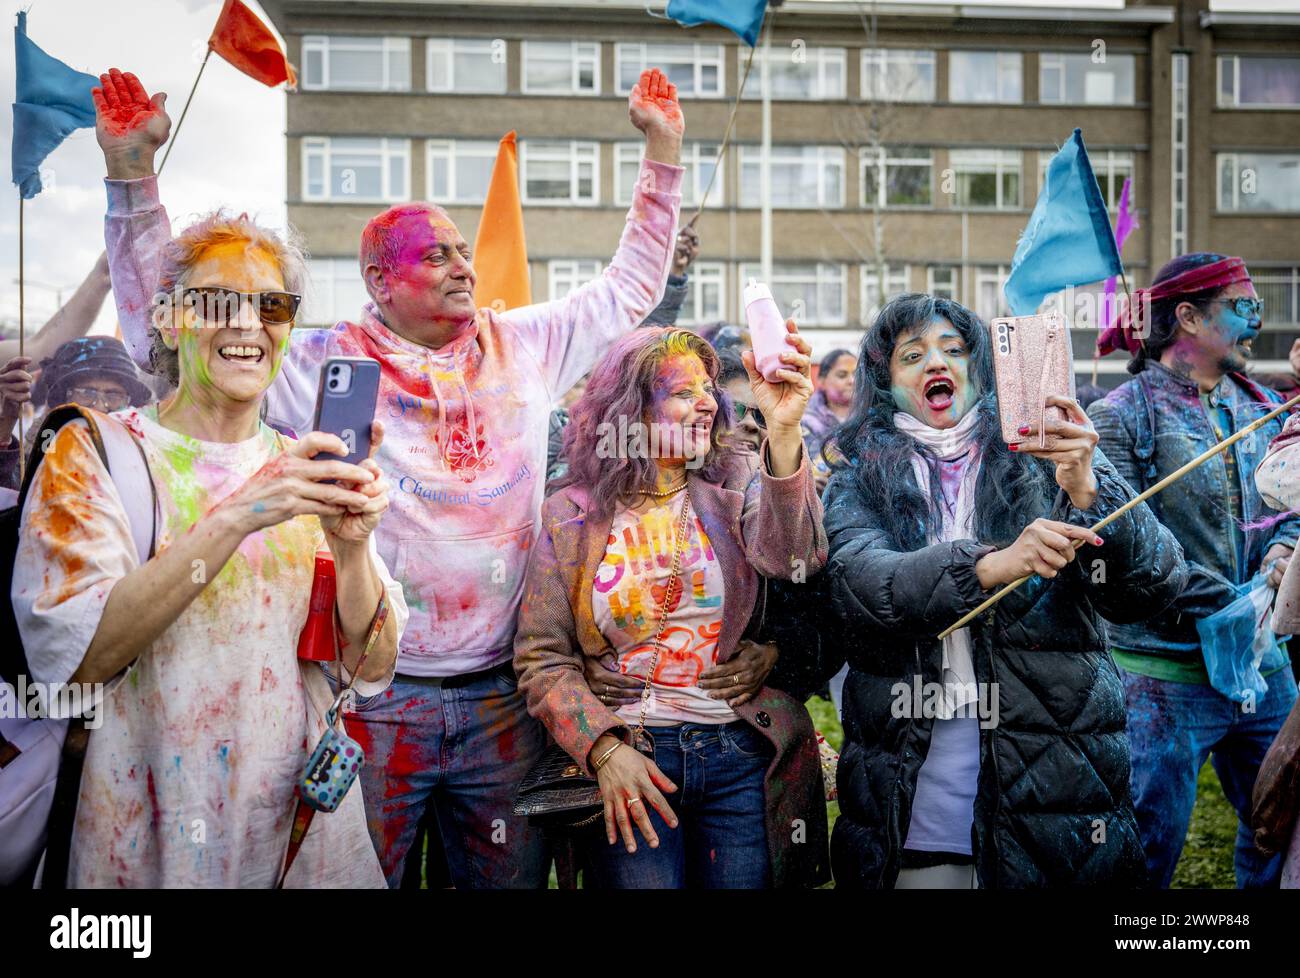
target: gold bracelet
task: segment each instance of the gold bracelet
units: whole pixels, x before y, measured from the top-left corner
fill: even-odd
[[[624,744],[620,741],[612,746],[595,761],[592,766],[593,771],[598,771],[601,767],[616,750]]]

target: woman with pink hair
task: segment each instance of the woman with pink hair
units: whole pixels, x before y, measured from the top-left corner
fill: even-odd
[[[767,419],[768,435],[759,454],[732,450],[730,401],[717,388],[718,357],[702,338],[684,329],[642,329],[620,340],[597,365],[565,435],[570,470],[543,508],[543,529],[530,560],[515,645],[515,667],[530,710],[580,766],[597,777],[604,806],[605,839],[584,839],[585,862],[601,888],[751,887],[805,885],[825,880],[825,810],[814,731],[802,703],[759,682],[748,699],[710,690],[709,670],[733,658],[759,597],[762,575],[799,581],[822,566],[827,550],[820,509],[799,424],[811,392],[809,346],[790,322],[783,368],[769,382],[756,372],[752,352],[743,355],[756,402]],[[642,683],[639,701],[616,708],[614,690],[584,678],[583,657],[611,660],[618,672]],[[797,818],[807,827],[800,846],[790,842]],[[734,685],[753,679],[736,672]]]

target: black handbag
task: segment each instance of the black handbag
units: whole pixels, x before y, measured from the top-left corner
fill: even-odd
[[[512,811],[517,816],[527,816],[531,825],[550,831],[573,832],[595,827],[603,818],[603,802],[597,781],[558,744],[550,744],[519,785]],[[664,599],[655,640],[655,651],[648,669],[642,693],[640,721],[628,744],[652,759],[655,746],[644,725],[647,701],[667,625],[669,601]],[[690,508],[690,497],[687,489],[675,536],[672,569],[664,593],[670,596],[679,583],[683,539],[686,535]]]

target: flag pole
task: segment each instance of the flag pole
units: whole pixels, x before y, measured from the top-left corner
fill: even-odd
[[[1166,488],[1202,464],[1283,413],[1300,404],[1300,395],[1297,395],[1283,404],[1207,450],[1129,501],[1088,529],[1096,533],[1135,507]],[[1026,575],[1005,586],[941,633],[938,638],[943,639],[965,626],[1008,594],[1020,587],[1034,575]],[[1083,541],[1075,541],[1075,550],[1083,546]]]
[[[19,328],[19,356],[25,356],[25,229],[24,224],[25,200],[20,186],[19,191],[18,252]],[[19,479],[20,485],[25,477],[25,463],[23,417],[20,404],[18,419]]]
[[[162,161],[158,167],[157,172],[160,176],[178,136],[204,70],[212,53],[212,48],[210,42],[206,53],[176,126],[173,131]]]

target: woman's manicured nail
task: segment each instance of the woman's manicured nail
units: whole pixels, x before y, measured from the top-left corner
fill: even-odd
[[[1018,445],[1014,443],[1008,445],[1009,451],[1014,452],[1018,451]]]
[[[1018,434],[1023,435],[1028,435],[1030,430],[1028,425],[1023,425],[1018,428]]]

